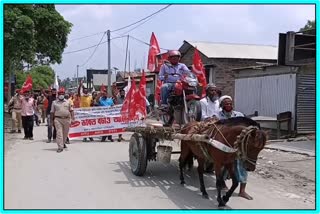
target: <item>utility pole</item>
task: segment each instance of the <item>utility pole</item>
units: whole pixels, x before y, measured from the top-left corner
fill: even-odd
[[[130,50],[129,52],[129,73],[130,71]]]
[[[128,34],[127,39],[127,44],[126,49],[125,62],[124,72],[126,72],[127,58],[128,50],[129,36]]]
[[[108,94],[110,95],[112,94],[111,87],[111,52],[110,37],[110,30],[107,30],[107,34],[108,40],[107,38],[108,44]]]
[[[78,66],[77,64],[77,78],[76,80],[77,84],[77,88],[79,86],[78,77],[79,64]]]

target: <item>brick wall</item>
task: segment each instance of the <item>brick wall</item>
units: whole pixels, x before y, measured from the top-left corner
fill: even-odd
[[[232,69],[242,67],[253,66],[257,66],[256,62],[261,62],[276,63],[276,60],[271,60],[249,59],[242,59],[222,58],[224,59],[216,58],[208,58],[199,51],[201,56],[202,61],[204,65],[209,65],[208,68],[214,66],[213,71],[215,74],[215,83],[222,91],[222,95],[229,95],[234,98],[234,84],[235,78]],[[192,65],[193,60],[194,48],[192,47],[181,57],[181,62],[186,64],[188,66]],[[207,68],[207,73],[209,70]]]

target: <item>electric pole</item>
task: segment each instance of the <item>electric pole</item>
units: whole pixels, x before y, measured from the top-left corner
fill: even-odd
[[[129,36],[128,34],[127,39],[127,44],[126,49],[125,62],[124,72],[126,72],[127,58],[128,50]]]
[[[107,30],[107,34],[108,40],[107,38],[108,44],[108,94],[110,95],[112,94],[111,87],[111,52],[110,37],[110,30]]]
[[[78,66],[77,64],[77,78],[76,80],[77,84],[77,88],[79,86],[78,77],[79,64]]]

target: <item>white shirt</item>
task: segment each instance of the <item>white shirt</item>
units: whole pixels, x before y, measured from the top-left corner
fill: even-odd
[[[214,115],[218,115],[220,109],[219,106],[219,101],[218,99],[213,102],[207,97],[206,97],[200,100],[201,107],[202,113],[202,115],[201,120],[204,120],[208,118],[213,116]]]
[[[243,115],[242,113],[237,111],[233,111],[231,112],[231,116],[229,117],[226,115],[225,114],[223,110],[220,110],[218,114],[218,118],[221,119],[226,119],[234,117],[244,117],[244,113]]]

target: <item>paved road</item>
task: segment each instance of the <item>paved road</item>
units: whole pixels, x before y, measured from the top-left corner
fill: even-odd
[[[200,194],[198,178],[196,169],[188,173],[186,177],[187,187],[182,187],[179,183],[177,155],[172,156],[172,163],[167,165],[157,162],[151,162],[144,177],[136,177],[131,172],[128,160],[128,142],[102,143],[98,142],[83,143],[78,140],[73,141],[68,150],[61,153],[56,153],[57,146],[53,143],[48,144],[44,142],[46,138],[46,126],[35,127],[35,141],[22,141],[22,135],[17,134],[11,135],[5,134],[7,149],[5,157],[5,209],[217,209],[215,182],[214,175],[205,175],[205,181],[210,198],[209,200],[203,199]],[[252,174],[247,188],[254,198],[252,202],[236,196],[231,198],[226,209],[313,209],[315,204],[305,203],[297,197],[288,197],[288,191],[283,193],[260,177]]]
[[[315,141],[313,140],[301,140],[285,141],[284,139],[284,141],[273,143],[267,146],[269,148],[279,149],[285,151],[293,152],[297,153],[306,154],[310,156],[315,156]]]

